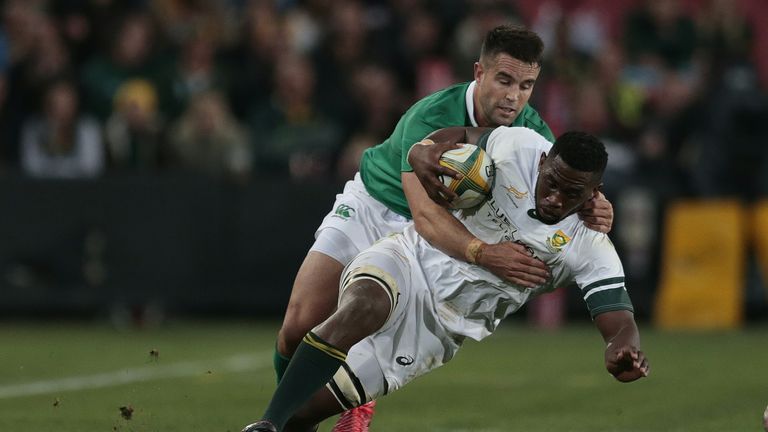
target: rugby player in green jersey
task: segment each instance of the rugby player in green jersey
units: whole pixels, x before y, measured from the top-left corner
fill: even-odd
[[[381,144],[366,151],[362,159],[359,173],[348,182],[315,234],[316,240],[298,271],[277,342],[274,363],[277,376],[280,380],[295,350],[308,331],[329,317],[336,308],[339,282],[342,271],[352,258],[382,237],[401,231],[413,216],[403,191],[403,177],[419,177],[428,195],[445,208],[454,196],[436,180],[438,174],[459,175],[437,164],[440,153],[456,145],[448,142],[417,146],[411,154],[412,166],[407,159],[409,150],[434,130],[452,126],[525,126],[553,141],[553,133],[528,102],[540,71],[543,43],[536,33],[518,27],[500,26],[489,32],[484,41],[479,60],[474,66],[474,81],[452,86],[428,96],[414,104],[401,118],[391,136]],[[543,263],[530,257],[522,246],[507,242],[486,246],[479,264],[494,274],[511,282],[531,287],[543,284],[549,277],[548,269]],[[462,258],[473,236],[446,208],[429,213],[429,224],[442,235],[435,240],[436,246],[451,256]],[[586,205],[580,214],[583,222],[590,228],[603,232],[609,232],[613,217],[611,204],[601,196]],[[349,412],[349,421],[365,423],[358,430],[366,430],[373,410],[370,404]]]

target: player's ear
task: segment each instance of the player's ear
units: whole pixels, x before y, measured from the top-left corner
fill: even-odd
[[[481,80],[484,73],[483,67],[480,61],[474,63],[474,80],[479,82]]]

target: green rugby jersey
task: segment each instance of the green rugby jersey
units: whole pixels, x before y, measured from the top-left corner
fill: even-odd
[[[406,159],[409,148],[434,131],[445,127],[462,126],[473,127],[467,101],[472,102],[471,95],[467,96],[467,90],[472,83],[465,83],[452,86],[427,96],[416,103],[402,116],[390,137],[380,144],[365,151],[361,160],[360,173],[367,190],[372,196],[400,215],[411,218],[411,214],[402,188],[401,172],[413,171]],[[550,142],[554,142],[554,137],[550,129],[536,111],[527,104],[511,125],[530,128],[542,135]]]

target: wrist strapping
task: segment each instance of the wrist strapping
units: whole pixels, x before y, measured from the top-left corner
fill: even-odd
[[[486,244],[479,239],[475,238],[469,242],[465,251],[465,255],[467,262],[472,264],[476,264],[480,258],[482,254],[483,249]]]
[[[418,145],[432,145],[436,143],[433,140],[426,138],[416,143],[409,149],[407,154],[406,156],[406,160],[410,165],[410,155],[412,150]]]

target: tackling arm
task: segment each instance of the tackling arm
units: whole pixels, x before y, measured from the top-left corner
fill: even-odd
[[[417,232],[431,244],[451,257],[480,265],[498,276],[518,285],[532,287],[544,284],[549,276],[547,267],[543,262],[530,256],[524,246],[510,242],[495,244],[486,244],[471,234],[463,224],[444,208],[437,204],[429,197],[414,173],[402,172],[403,189],[409,204]]]
[[[431,200],[414,173],[403,172],[402,177],[403,189],[409,205],[417,232],[433,245],[451,257],[468,261],[465,252],[471,241],[478,239],[467,230],[465,226],[448,211]],[[479,253],[487,245],[481,244]]]
[[[650,368],[648,360],[640,349],[640,341],[639,332],[635,322],[633,313],[627,310],[620,310],[601,313],[595,317],[595,323],[607,345],[605,351],[605,362],[606,368],[619,382],[630,382],[649,375]]]
[[[447,175],[454,178],[460,178],[461,174],[449,168],[439,164],[440,157],[446,151],[457,148],[459,143],[476,143],[483,134],[493,129],[490,128],[456,127],[449,127],[434,131],[423,140],[411,147],[408,153],[408,161],[429,197],[438,204],[447,208],[457,195],[439,180],[439,175]]]

